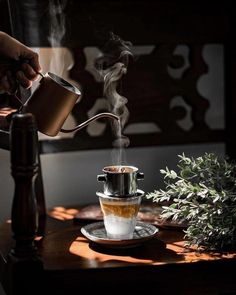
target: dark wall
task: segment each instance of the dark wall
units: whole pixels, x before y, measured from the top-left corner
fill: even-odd
[[[228,17],[233,11],[231,1],[221,1],[213,4],[207,1],[175,1],[171,0],[147,1],[93,1],[61,0],[54,3],[60,3],[63,8],[66,15],[66,35],[63,41],[66,46],[93,45],[102,44],[110,31],[115,32],[125,40],[135,39],[136,44],[150,43],[150,39],[154,42],[178,41],[194,41],[197,34],[199,42],[213,40],[225,39],[227,37],[226,26],[229,30]],[[48,37],[50,28],[49,3],[54,0],[8,0],[12,16],[13,30],[13,34],[30,46],[45,46],[49,45],[47,37]],[[3,15],[1,22],[8,22],[7,15],[1,11]],[[7,1],[1,0],[2,6],[6,6]]]
[[[102,47],[107,40],[110,32],[114,32],[124,40],[130,41],[135,45],[154,45],[154,49],[149,55],[141,56],[129,65],[128,73],[122,81],[122,94],[129,99],[128,105],[130,112],[129,123],[139,123],[151,121],[161,127],[162,132],[150,134],[130,135],[132,146],[203,142],[217,142],[228,141],[230,153],[236,158],[236,140],[231,127],[234,123],[236,104],[235,73],[236,63],[234,13],[232,6],[232,1],[223,1],[215,3],[204,1],[180,1],[176,0],[142,1],[87,1],[69,0],[67,1],[60,1],[64,6],[66,33],[59,45],[68,47],[71,51],[75,60],[75,64],[70,73],[71,78],[79,83],[85,90],[84,98],[77,109],[76,106],[73,113],[79,123],[86,118],[87,112],[95,103],[98,97],[102,96],[103,87],[102,83],[98,83],[91,74],[85,69],[86,59],[83,48],[87,46],[93,46]],[[209,105],[207,100],[197,92],[197,82],[200,76],[205,74],[208,70],[202,56],[203,47],[205,43],[219,43],[224,45],[225,51],[225,80],[226,90],[225,95],[226,115],[226,130],[211,130],[207,124],[205,118]],[[49,0],[9,0],[13,27],[12,34],[20,40],[29,46],[42,47],[50,45],[48,38],[51,27],[51,21],[49,9]],[[183,61],[174,52],[177,44],[187,44],[189,51],[190,67],[180,79],[174,79],[169,76],[167,69],[170,66],[177,69],[181,68]],[[192,114],[193,128],[187,132],[179,127],[177,121],[185,116],[186,110],[182,107],[171,109],[172,97],[180,94],[193,109]],[[93,147],[93,140],[81,131],[79,138],[78,145],[70,142],[68,149],[79,149],[84,142],[84,148]],[[0,0],[1,14],[0,25],[9,32],[9,16],[7,12],[7,1]],[[106,133],[100,140],[96,138],[96,144],[103,148],[110,135]]]
[[[11,33],[11,29],[9,15],[8,4],[6,0],[0,0],[0,30],[10,34]]]

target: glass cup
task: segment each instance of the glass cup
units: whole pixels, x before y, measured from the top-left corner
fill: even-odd
[[[104,224],[108,238],[115,239],[132,239],[135,228],[137,221],[137,217],[139,210],[143,193],[142,191],[138,190],[139,192],[135,196],[124,198],[116,197],[112,197],[99,192],[96,194],[99,196],[99,200],[101,208],[103,214]]]

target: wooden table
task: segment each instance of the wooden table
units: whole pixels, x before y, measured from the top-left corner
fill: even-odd
[[[103,294],[129,293],[144,294],[149,291],[153,294],[236,294],[236,282],[235,278],[236,260],[236,253],[200,253],[184,247],[183,232],[178,229],[160,229],[156,236],[137,247],[120,249],[107,248],[89,241],[81,234],[80,229],[89,221],[73,220],[79,209],[75,207],[67,208],[58,207],[51,211],[47,217],[44,237],[37,237],[36,242],[40,259],[39,268],[34,273],[34,263],[30,262],[27,268],[28,279],[24,274],[24,279],[29,286],[29,294],[42,294],[45,290],[50,291],[54,294],[79,294],[84,288],[88,292],[95,290]],[[4,275],[6,268],[5,261],[12,245],[11,230],[10,222],[7,222],[0,227],[0,246],[1,252],[0,273],[4,286],[6,279]],[[22,272],[18,270],[17,275],[21,276]]]

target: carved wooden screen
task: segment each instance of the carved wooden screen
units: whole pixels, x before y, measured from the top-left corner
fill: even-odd
[[[77,123],[81,123],[96,113],[107,111],[103,93],[104,87],[103,81],[98,81],[88,65],[93,65],[97,57],[91,60],[91,50],[101,53],[111,31],[125,41],[131,42],[134,50],[132,59],[129,60],[126,73],[119,82],[117,92],[126,98],[129,117],[123,129],[130,141],[130,146],[143,146],[173,144],[189,144],[199,142],[231,142],[231,153],[233,141],[231,131],[227,131],[227,127],[233,120],[234,103],[232,97],[228,98],[229,92],[235,93],[227,79],[231,76],[232,52],[230,17],[231,8],[224,3],[211,5],[200,1],[86,1],[68,1],[57,1],[63,4],[66,19],[67,31],[61,45],[69,50],[73,57],[74,63],[68,74],[71,79],[80,85],[83,93],[83,98],[74,108],[72,113]],[[228,75],[222,74],[222,84],[229,87],[226,93],[222,91],[222,109],[218,110],[225,120],[220,127],[213,128],[207,123],[206,116],[211,106],[210,100],[198,91],[199,79],[209,72],[209,66],[203,56],[203,50],[207,44],[216,44],[220,46],[222,55],[222,72],[228,71]],[[111,147],[114,137],[110,122],[106,119],[102,119],[98,122],[100,130],[95,132],[85,128],[75,133],[74,137],[51,140],[44,139],[41,143],[42,152],[54,152],[62,150],[69,150],[101,148]],[[27,11],[29,7],[29,1],[18,2],[11,0],[11,6],[19,9],[19,5],[23,5],[24,17],[25,28],[18,33],[20,39],[33,47],[45,47],[49,46],[47,37],[50,23],[47,6],[50,1],[30,2],[32,6],[37,7],[37,17],[38,33],[34,34],[34,28],[29,26],[30,18],[27,22]],[[179,47],[183,48],[189,52],[187,58],[177,52]],[[184,127],[179,123],[184,120],[188,122]],[[173,72],[182,74],[176,76]]]
[[[203,45],[185,45],[189,50],[189,67],[183,72],[179,78],[173,78],[170,73],[170,69],[181,70],[184,65],[184,58],[180,55],[174,55],[177,44],[162,44],[154,46],[150,45],[151,51],[149,54],[143,54],[134,62],[128,66],[127,74],[123,77],[120,92],[128,100],[127,105],[129,112],[129,118],[124,130],[127,130],[131,124],[138,123],[153,123],[152,131],[145,130],[145,133],[139,134],[138,126],[134,133],[128,133],[131,142],[134,146],[185,143],[211,141],[223,141],[223,130],[211,130],[207,124],[205,118],[210,106],[209,101],[198,92],[197,87],[197,83],[200,77],[208,71],[207,65],[202,56]],[[85,69],[86,59],[83,50],[73,49],[75,61],[79,60],[71,70],[71,77],[83,86],[84,96],[80,103],[74,109],[74,114],[78,121],[87,119],[86,115],[88,110],[92,110],[99,99],[103,98],[103,82],[97,82],[92,75]],[[187,115],[187,111],[188,105],[191,109],[191,126],[186,128],[181,127],[179,121],[184,119]],[[109,122],[103,122],[107,127],[101,135],[102,142],[109,134]],[[176,97],[181,97],[186,106],[180,104],[172,105]],[[84,132],[80,132],[75,135],[78,139],[82,136],[86,136],[86,129]]]

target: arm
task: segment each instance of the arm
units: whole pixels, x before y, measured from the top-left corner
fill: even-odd
[[[0,62],[0,88],[10,93],[15,88],[18,82],[22,87],[27,88],[31,87],[33,81],[38,79],[38,72],[41,71],[38,54],[14,38],[5,33],[0,30],[0,57],[3,61],[5,57],[6,61],[10,59],[17,60],[23,59],[27,60],[27,63],[22,63],[20,70],[17,71],[17,73],[12,73],[9,66],[7,66]]]

